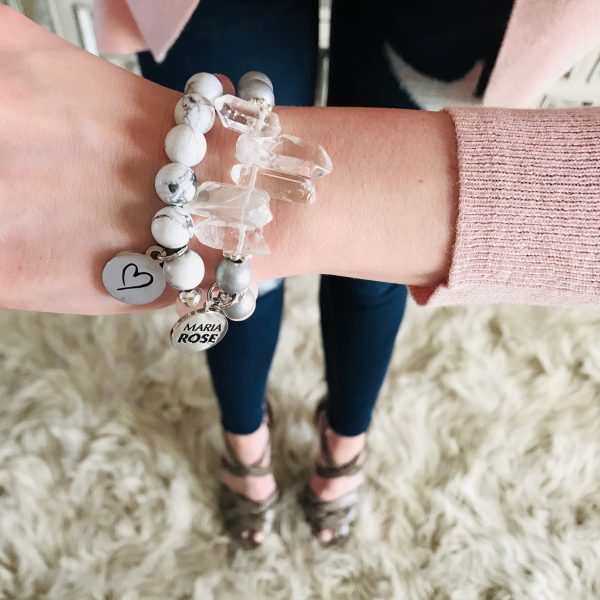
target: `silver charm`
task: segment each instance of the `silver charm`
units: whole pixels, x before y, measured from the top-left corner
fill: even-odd
[[[178,351],[184,353],[192,353],[209,349],[221,341],[227,332],[228,326],[227,318],[217,310],[201,309],[187,314],[180,318],[174,325],[171,331],[171,341],[174,348]]]
[[[165,289],[166,280],[159,262],[144,254],[129,252],[125,252],[117,255],[108,261],[105,266],[102,275],[103,284],[110,295],[122,302],[132,305],[148,304],[159,298]]]

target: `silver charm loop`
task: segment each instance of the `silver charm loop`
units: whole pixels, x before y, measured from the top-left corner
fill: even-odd
[[[220,310],[229,308],[238,302],[243,294],[228,294],[221,290],[218,283],[214,283],[209,289],[205,306],[206,310]]]
[[[169,253],[163,246],[153,245],[146,250],[146,254],[154,260],[160,262],[164,262],[168,261],[173,260],[180,257],[188,250],[188,246],[186,245],[180,248],[175,252]]]
[[[231,295],[221,291],[219,294],[219,309],[226,309],[238,303],[243,294],[235,294]]]

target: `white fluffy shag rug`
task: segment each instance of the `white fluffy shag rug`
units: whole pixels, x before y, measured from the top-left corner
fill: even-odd
[[[0,314],[0,598],[80,600],[341,599],[573,600],[600,598],[600,322],[599,312],[518,307],[477,307],[431,311],[410,306],[371,428],[366,490],[354,539],[344,548],[326,550],[317,546],[300,516],[296,496],[308,475],[316,440],[310,420],[315,402],[324,390],[315,277],[288,281],[285,321],[269,386],[277,417],[274,439],[276,474],[285,491],[277,532],[262,549],[250,553],[236,548],[221,531],[216,509],[216,471],[221,440],[216,407],[203,358],[177,355],[166,342],[174,310],[123,317],[86,318],[7,312]]]

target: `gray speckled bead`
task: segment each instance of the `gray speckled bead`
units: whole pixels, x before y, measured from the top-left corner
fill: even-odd
[[[237,262],[224,258],[217,265],[215,274],[217,282],[220,288],[228,294],[233,294],[240,293],[247,289],[251,282],[252,275],[250,266],[248,261],[242,262]]]
[[[167,204],[172,205],[181,206],[191,201],[195,197],[197,189],[197,181],[195,173],[191,168],[179,163],[169,163],[161,168],[158,172],[155,179],[155,188],[157,193],[161,200]]]
[[[191,250],[187,250],[183,255],[172,260],[163,262],[163,272],[169,284],[175,288],[181,290],[190,290],[200,285],[204,277],[205,271],[204,263],[201,257],[195,252]]]
[[[245,100],[252,100],[257,99],[262,100],[267,104],[273,106],[275,103],[274,93],[272,88],[265,82],[258,79],[250,79],[238,86],[238,91],[239,97]]]
[[[256,307],[256,299],[253,293],[249,290],[247,290],[239,301],[230,307],[222,309],[223,314],[229,319],[233,321],[241,321],[250,317],[253,313]]]
[[[157,212],[152,219],[151,228],[152,235],[158,244],[166,248],[173,249],[180,248],[186,245],[194,234],[194,224],[190,215],[184,210],[175,206],[167,206]]]
[[[209,131],[212,127],[215,121],[215,108],[199,95],[193,94],[187,94],[181,97],[176,104],[174,111],[174,117],[176,124],[186,124],[193,128],[194,130],[203,134]]]
[[[192,167],[202,161],[206,153],[207,147],[206,139],[202,133],[193,129],[189,125],[183,124],[174,126],[167,134],[165,140],[165,151],[168,157],[173,162],[177,162]]]
[[[259,80],[264,82],[268,84],[271,89],[275,89],[269,77],[265,74],[261,72],[255,71],[249,71],[240,78],[238,82],[238,88],[244,85],[247,81],[252,80]]]

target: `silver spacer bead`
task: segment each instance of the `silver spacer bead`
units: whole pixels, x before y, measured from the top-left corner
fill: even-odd
[[[253,257],[250,255],[242,255],[231,252],[224,251],[223,254],[223,258],[239,263],[242,263],[247,261],[251,259]]]
[[[201,302],[202,296],[201,292],[195,288],[191,290],[187,290],[179,292],[179,300],[186,306],[190,308],[195,308],[199,306]]]

